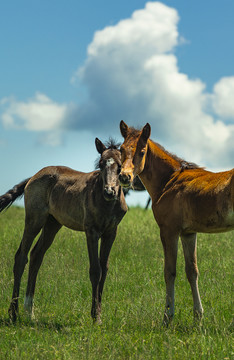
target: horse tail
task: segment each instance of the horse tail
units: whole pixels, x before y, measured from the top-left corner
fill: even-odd
[[[22,196],[23,196],[25,187],[28,182],[31,179],[29,178],[25,180],[16,185],[2,196],[0,196],[0,212],[1,212],[11,206],[14,201],[18,198]]]

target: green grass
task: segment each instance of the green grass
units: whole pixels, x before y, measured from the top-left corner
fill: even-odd
[[[10,303],[13,281],[12,271],[15,252],[19,245],[24,225],[24,209],[13,207],[0,215],[0,359],[160,359],[233,359],[232,346],[233,342],[232,293],[233,271],[232,254],[233,232],[213,235],[198,234],[198,263],[200,272],[199,285],[205,315],[201,326],[194,324],[193,319],[191,291],[184,272],[184,261],[180,243],[178,257],[176,287],[176,314],[173,322],[167,329],[161,326],[163,316],[165,293],[163,274],[163,252],[158,229],[151,211],[145,211],[139,208],[132,208],[125,217],[119,227],[118,234],[110,256],[110,266],[104,291],[102,311],[103,325],[93,325],[90,315],[91,299],[91,287],[88,274],[88,256],[84,234],[71,231],[64,228],[59,232],[52,247],[48,250],[38,276],[35,298],[35,321],[29,321],[23,313],[23,302],[27,278],[27,268],[22,279],[19,305],[20,309],[20,317],[15,325],[9,323],[7,311]]]

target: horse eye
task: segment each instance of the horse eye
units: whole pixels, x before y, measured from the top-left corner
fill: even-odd
[[[143,150],[140,152],[140,156],[143,157],[145,154],[145,150]]]
[[[121,170],[121,166],[118,166],[117,173],[118,174],[120,174]]]

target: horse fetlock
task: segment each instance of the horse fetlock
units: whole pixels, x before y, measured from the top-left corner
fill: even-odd
[[[93,320],[93,324],[101,325],[102,323],[101,316],[99,312],[98,315],[97,313],[95,317],[92,316]]]
[[[164,326],[168,327],[174,316],[174,315],[175,314],[170,312],[166,309],[164,313],[163,322],[163,326]]]
[[[24,302],[24,309],[28,317],[31,318],[34,316],[33,311],[33,297],[29,296],[26,296]]]
[[[204,311],[202,307],[198,309],[197,308],[195,309],[194,307],[194,320],[199,321],[201,321],[203,317]]]
[[[93,319],[93,322],[95,323],[97,323],[95,322],[100,323],[101,319],[101,304],[99,303],[97,303],[96,298],[93,302],[91,310],[91,315]]]
[[[8,312],[10,320],[14,323],[15,323],[17,319],[18,309],[18,301],[17,304],[15,300],[11,302]]]

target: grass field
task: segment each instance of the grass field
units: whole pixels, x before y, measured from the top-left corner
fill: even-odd
[[[198,234],[198,262],[200,274],[199,282],[200,292],[205,313],[204,320],[200,326],[193,323],[192,300],[191,291],[184,272],[184,261],[180,243],[178,256],[175,303],[176,313],[173,323],[166,329],[161,326],[163,316],[165,293],[163,274],[163,252],[158,229],[154,220],[151,210],[145,211],[139,208],[132,208],[127,214],[119,227],[118,234],[110,256],[110,266],[104,291],[102,311],[103,325],[93,325],[90,315],[91,299],[91,287],[88,275],[88,256],[84,234],[71,231],[64,228],[59,232],[52,247],[48,250],[38,276],[35,298],[35,321],[29,321],[23,313],[23,299],[26,288],[27,268],[22,279],[20,298],[20,319],[15,325],[9,323],[7,313],[11,296],[13,281],[13,267],[14,255],[19,245],[24,225],[24,209],[13,207],[0,216],[0,359],[145,359],[233,359],[232,347],[233,343],[232,291],[233,275],[232,248],[234,232],[214,235]]]

